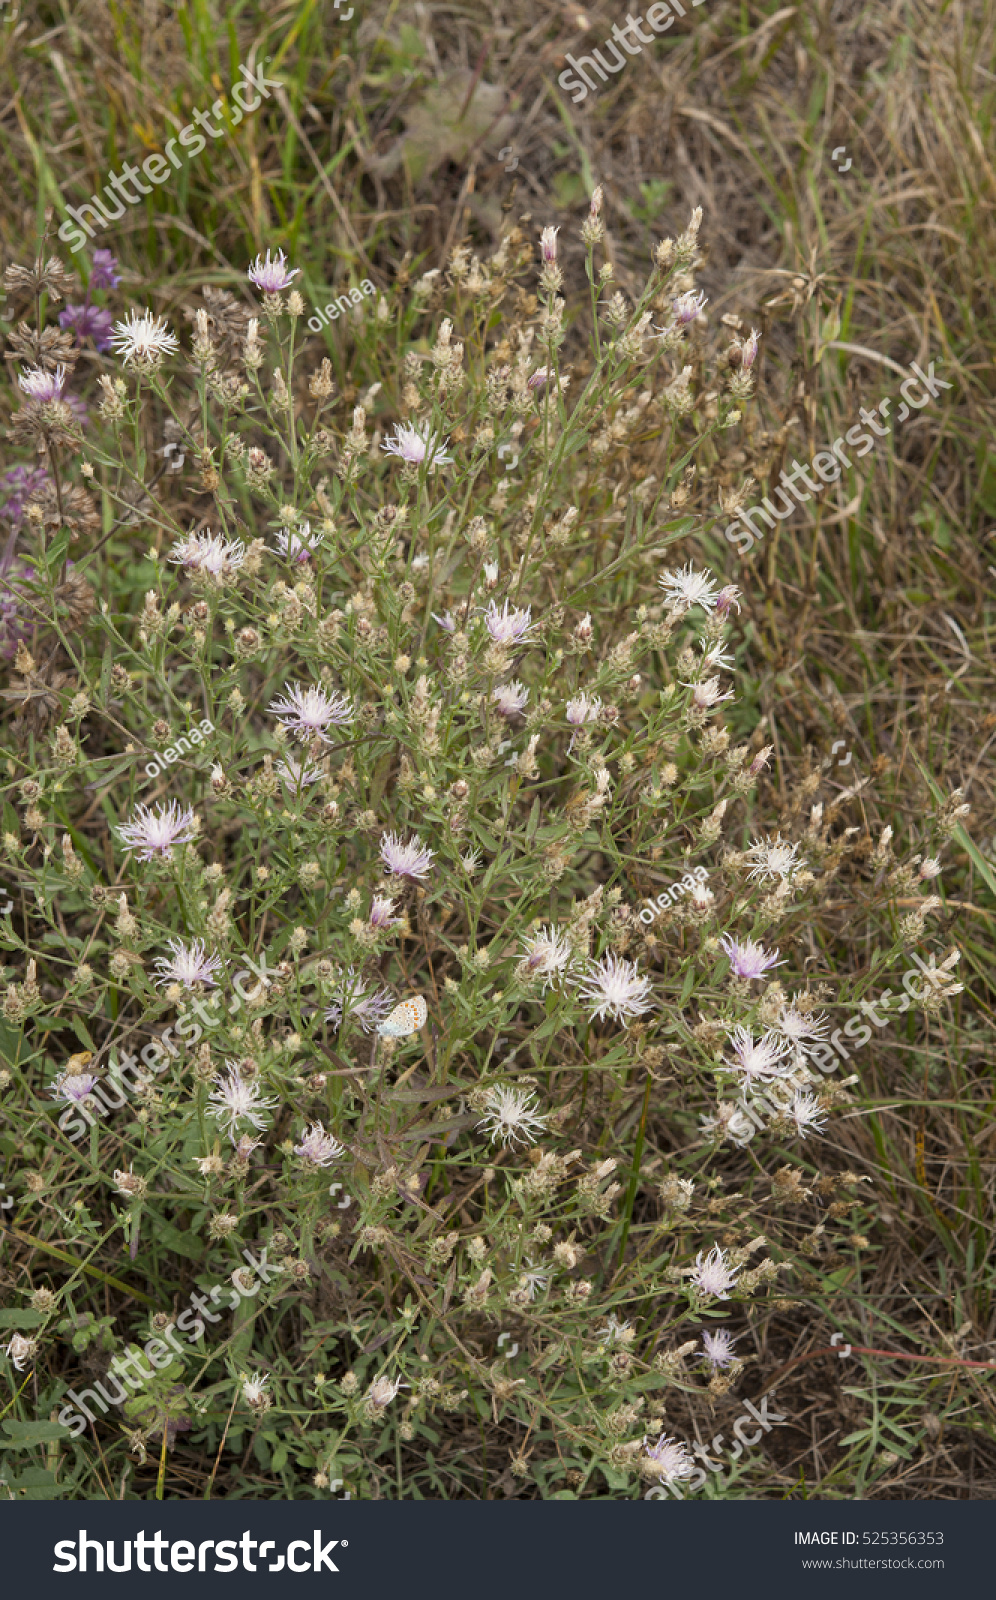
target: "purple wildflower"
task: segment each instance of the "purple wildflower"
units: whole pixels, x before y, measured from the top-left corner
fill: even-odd
[[[405,877],[420,882],[427,877],[432,868],[434,852],[431,848],[424,846],[418,835],[414,835],[411,840],[403,843],[399,835],[389,832],[382,835],[380,846],[380,854],[386,873],[399,877]]]
[[[90,293],[99,289],[115,288],[123,281],[116,270],[118,265],[117,259],[110,250],[98,249],[93,252],[93,264],[88,286]]]
[[[758,943],[749,939],[738,941],[727,935],[719,941],[730,961],[732,972],[739,978],[753,980],[761,978],[768,969],[776,965],[783,964],[778,958],[780,952],[769,953]]]
[[[271,261],[271,253],[268,248],[265,259],[260,253],[246,274],[256,288],[267,294],[274,294],[288,288],[300,269],[288,269],[285,255],[281,249]]]
[[[83,305],[67,305],[59,316],[60,326],[64,329],[74,329],[77,341],[81,345],[87,337],[92,337],[97,352],[105,352],[111,349],[113,321],[113,314],[105,308],[85,304]]]
[[[491,639],[497,644],[504,645],[517,644],[526,640],[533,629],[530,606],[524,610],[514,607],[506,600],[500,612],[496,602],[492,599],[485,614],[485,623]]]

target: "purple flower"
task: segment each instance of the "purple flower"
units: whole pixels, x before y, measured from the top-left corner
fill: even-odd
[[[371,927],[380,929],[389,928],[400,924],[403,919],[394,916],[395,901],[388,896],[373,895],[369,916],[369,923]]]
[[[323,539],[321,534],[311,535],[310,522],[304,521],[299,531],[289,528],[280,529],[276,535],[277,544],[284,557],[298,564],[302,564],[310,560]]]
[[[246,275],[255,287],[267,294],[274,294],[288,288],[300,269],[288,270],[286,259],[282,250],[271,261],[271,254],[268,248],[265,260],[260,253]]]
[[[93,252],[93,263],[88,288],[90,292],[100,289],[116,288],[122,281],[116,270],[118,265],[117,259],[110,250],[98,249]]]
[[[23,586],[35,578],[35,569],[19,558],[12,558],[9,563],[0,562],[0,656],[7,660],[13,660],[17,652],[18,644],[31,636],[34,620],[28,597]]]
[[[683,1480],[693,1475],[695,1471],[695,1464],[683,1443],[662,1434],[656,1443],[645,1451],[644,1459],[653,1470],[661,1483],[669,1483]]]
[[[769,968],[782,963],[778,958],[779,952],[768,953],[763,946],[749,939],[740,942],[727,935],[719,941],[729,959],[732,971],[737,977],[750,980],[760,979]]]
[[[499,612],[496,601],[492,600],[489,604],[485,617],[486,626],[492,640],[499,645],[517,644],[527,639],[534,626],[531,621],[531,606],[523,610],[510,606],[508,599]]]
[[[510,718],[522,712],[529,698],[529,690],[517,680],[511,683],[496,687],[492,692],[492,699],[501,715],[506,718]]]
[[[456,624],[451,612],[449,610],[441,617],[434,613],[431,614],[433,618],[442,629],[448,633],[453,634],[456,630]]]
[[[331,742],[325,731],[328,727],[346,724],[352,721],[354,713],[348,696],[314,686],[305,689],[300,684],[287,685],[283,697],[272,701],[268,710],[303,742],[317,735],[325,743]]]
[[[700,315],[707,298],[704,293],[696,294],[689,292],[678,296],[672,303],[672,310],[675,322],[679,326],[683,326],[693,321]]]
[[[54,372],[39,367],[29,368],[27,372],[18,375],[18,385],[32,399],[39,402],[44,402],[61,399],[66,377],[66,368],[61,363]]]
[[[559,227],[547,226],[541,231],[540,244],[542,258],[545,263],[550,264],[555,263],[557,259],[557,235],[560,231]]]
[[[0,493],[6,500],[0,511],[0,517],[12,524],[15,529],[19,529],[23,520],[25,504],[30,499],[38,496],[52,481],[46,469],[18,466],[7,470],[0,481]]]
[[[721,1369],[731,1365],[735,1359],[733,1347],[738,1336],[732,1335],[727,1329],[718,1329],[714,1332],[703,1331],[702,1338],[704,1349],[703,1358],[709,1362],[714,1369]]]
[[[190,532],[181,540],[175,542],[167,559],[172,563],[181,564],[190,570],[203,571],[218,578],[231,577],[243,564],[245,557],[245,546],[240,539],[226,539],[222,534],[214,535],[208,530],[198,533]]]
[[[742,366],[744,370],[749,370],[753,365],[757,355],[760,335],[757,329],[752,329],[749,339],[742,345]]]
[[[70,1104],[79,1104],[86,1100],[97,1086],[98,1080],[94,1074],[72,1074],[64,1073],[53,1084],[52,1097]]]
[[[399,877],[406,877],[419,882],[427,877],[432,868],[434,852],[431,848],[424,846],[418,835],[414,835],[411,840],[403,843],[399,835],[389,832],[382,835],[380,846],[381,859],[386,873]]]
[[[82,344],[87,336],[92,337],[97,352],[105,352],[111,348],[113,321],[113,314],[106,309],[86,304],[82,305],[67,305],[58,317],[61,328],[75,330],[78,343]]]
[[[195,813],[191,807],[182,812],[174,799],[168,806],[160,802],[156,812],[144,804],[139,804],[132,820],[116,829],[126,849],[139,851],[138,860],[149,861],[158,855],[165,860],[172,860],[173,845],[190,843],[196,838]]]

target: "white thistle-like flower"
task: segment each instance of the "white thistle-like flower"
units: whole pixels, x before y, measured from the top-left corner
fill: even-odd
[[[140,314],[132,312],[123,320],[119,320],[115,325],[111,340],[112,348],[122,356],[125,365],[134,365],[150,370],[158,366],[166,355],[173,355],[179,348],[178,339],[169,329],[165,319],[156,317],[150,309]]]
[[[409,424],[395,424],[394,436],[383,441],[381,447],[385,452],[401,459],[411,465],[420,465],[427,461],[430,468],[451,463],[454,458],[443,453],[448,439],[437,442],[437,435],[425,424]]]
[[[243,1078],[237,1061],[226,1061],[227,1075],[216,1074],[213,1081],[217,1086],[208,1098],[208,1114],[219,1121],[225,1128],[234,1144],[237,1123],[247,1122],[258,1131],[264,1131],[270,1119],[264,1114],[278,1103],[276,1099],[263,1097],[261,1085],[256,1081]]]
[[[302,1135],[300,1144],[294,1146],[294,1153],[310,1164],[325,1169],[345,1153],[345,1147],[332,1134],[327,1133],[321,1121],[317,1121]]]
[[[321,768],[311,763],[301,763],[290,757],[277,763],[275,770],[287,789],[294,795],[299,794],[303,789],[321,781],[324,775]]]
[[[200,533],[189,533],[181,540],[175,542],[168,557],[169,562],[182,565],[189,570],[206,572],[216,577],[230,577],[241,568],[245,559],[245,546],[240,539],[227,539],[220,534],[215,535],[206,530]]]
[[[519,1286],[527,1290],[530,1301],[534,1300],[537,1292],[546,1289],[550,1280],[550,1274],[537,1268],[530,1258],[526,1258],[526,1270],[521,1273],[519,1279]]]
[[[735,1143],[746,1143],[753,1136],[754,1126],[745,1113],[728,1102],[720,1101],[717,1106],[715,1114],[700,1116],[700,1126],[703,1137],[711,1139],[729,1139]]]
[[[535,934],[523,936],[524,955],[518,967],[519,976],[524,979],[542,979],[542,993],[552,987],[556,979],[568,971],[575,961],[574,950],[567,936],[559,933],[555,926],[549,925]]]
[[[650,978],[640,974],[637,964],[618,957],[611,953],[590,964],[581,978],[575,980],[579,987],[579,997],[592,1008],[591,1021],[609,1016],[627,1026],[629,1017],[641,1015],[653,1008]]]
[[[87,1073],[78,1074],[63,1073],[53,1083],[51,1091],[52,1098],[68,1104],[81,1104],[87,1100],[98,1084],[97,1076]]]
[[[751,1031],[740,1025],[733,1029],[732,1037],[735,1060],[723,1064],[739,1074],[745,1091],[752,1086],[755,1080],[766,1081],[781,1075],[784,1070],[784,1059],[790,1048],[789,1044],[772,1032],[766,1032],[755,1045]]]
[[[316,686],[303,687],[299,684],[286,684],[283,696],[270,703],[268,710],[303,743],[316,736],[326,743],[332,743],[325,730],[332,726],[341,726],[353,721],[354,711],[348,696]]]
[[[703,1294],[716,1299],[728,1299],[730,1290],[736,1286],[736,1274],[740,1269],[729,1265],[723,1249],[716,1244],[707,1256],[701,1250],[697,1255],[694,1269],[691,1274],[691,1281]]]
[[[634,1336],[634,1332],[631,1322],[620,1320],[614,1313],[610,1313],[607,1318],[607,1322],[604,1328],[597,1331],[597,1343],[604,1348],[614,1344],[626,1344],[632,1342]]]
[[[692,689],[692,705],[699,710],[710,710],[718,704],[733,698],[733,689],[721,692],[721,682],[718,676],[692,683],[683,683],[684,687]]]
[[[385,896],[373,895],[369,916],[369,923],[372,928],[385,929],[400,925],[402,918],[394,916],[395,902],[392,898]]]
[[[488,1090],[486,1115],[476,1125],[489,1131],[492,1142],[500,1141],[503,1145],[512,1146],[518,1143],[532,1143],[546,1127],[546,1116],[535,1112],[536,1094],[502,1085]]]
[[[340,1027],[344,1018],[357,1020],[365,1034],[370,1034],[380,1023],[392,1008],[393,998],[390,991],[385,987],[371,991],[366,981],[350,966],[341,975],[340,987],[333,1003],[325,1012],[325,1019],[336,1027]]]
[[[26,1363],[34,1358],[38,1349],[38,1341],[15,1332],[12,1336],[6,1348],[6,1355],[16,1370],[23,1371]]]
[[[460,858],[462,866],[467,875],[472,877],[480,868],[482,861],[482,855],[480,851],[476,849],[470,849]]]
[[[311,534],[310,522],[304,521],[299,529],[285,528],[278,531],[275,536],[278,547],[285,558],[299,564],[306,562],[311,558],[322,543],[324,537],[321,533]]]
[[[797,858],[799,846],[783,840],[779,834],[774,840],[761,840],[753,842],[746,854],[755,864],[749,874],[749,879],[790,879],[798,868]]]
[[[218,987],[213,974],[223,965],[218,955],[207,956],[205,944],[197,939],[186,946],[183,941],[170,938],[167,942],[172,953],[172,958],[160,957],[153,962],[157,986],[164,987],[177,982],[189,990],[199,983],[208,987]]]
[[[712,609],[715,605],[717,596],[717,583],[710,573],[695,571],[693,563],[689,562],[688,567],[666,570],[657,581],[665,593],[665,598],[669,604],[688,608],[697,605],[704,610]]]
[[[173,846],[190,843],[197,837],[195,813],[191,807],[182,812],[174,799],[168,806],[160,801],[155,812],[145,804],[139,804],[130,822],[116,827],[125,849],[138,851],[138,860],[148,861],[157,856],[165,860],[172,860]]]
[[[683,1443],[662,1433],[656,1443],[644,1450],[644,1460],[652,1466],[661,1484],[682,1481],[693,1475],[695,1470],[695,1464]]]
[[[827,1037],[828,1023],[824,1013],[813,1014],[801,1011],[795,1004],[783,1008],[773,1026],[772,1031],[784,1038],[797,1048],[805,1051],[808,1041],[822,1041]]]
[[[596,722],[601,711],[602,703],[600,697],[590,697],[583,691],[566,703],[565,714],[567,722],[576,728]]]
[[[242,1375],[241,1382],[243,1400],[252,1407],[260,1406],[269,1401],[268,1387],[270,1380],[269,1375]]]
[[[392,1380],[383,1373],[371,1383],[366,1391],[365,1400],[369,1409],[380,1412],[396,1398],[401,1389],[410,1387],[399,1378]]]
[[[807,1093],[796,1092],[790,1114],[800,1137],[805,1138],[808,1131],[822,1134],[826,1124],[826,1114],[815,1097]]]

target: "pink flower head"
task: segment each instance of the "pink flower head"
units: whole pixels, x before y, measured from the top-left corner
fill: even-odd
[[[325,1169],[345,1153],[345,1147],[331,1134],[326,1132],[321,1121],[316,1121],[302,1136],[300,1144],[294,1146],[294,1153],[310,1164]]]
[[[548,226],[541,231],[540,245],[543,262],[550,264],[555,263],[557,258],[557,236],[560,227]]]
[[[437,444],[437,435],[429,429],[428,424],[396,424],[394,436],[384,441],[381,447],[385,452],[400,458],[408,464],[416,466],[426,462],[432,467],[451,463],[454,457],[442,453],[449,439]]]
[[[731,607],[735,604],[738,614],[741,610],[739,599],[741,592],[736,585],[730,584],[721,589],[716,599],[715,609],[718,616],[725,618],[728,614]]]
[[[695,1267],[691,1275],[691,1281],[703,1294],[716,1299],[729,1299],[729,1290],[735,1287],[737,1269],[728,1264],[723,1250],[715,1245],[707,1257],[701,1250],[696,1257]]]
[[[707,298],[704,293],[697,293],[687,292],[677,297],[672,304],[672,312],[676,325],[683,326],[695,320],[701,313]]]
[[[524,610],[514,607],[506,600],[500,611],[495,600],[491,600],[485,615],[485,623],[490,637],[496,644],[505,645],[519,644],[527,639],[534,626],[531,621],[531,606]]]
[[[753,980],[761,978],[767,970],[776,965],[783,964],[778,958],[780,952],[768,953],[763,946],[749,939],[738,941],[727,934],[719,941],[729,959],[733,973],[739,978]]]
[[[496,687],[492,692],[492,699],[501,715],[506,718],[510,718],[521,713],[525,707],[529,697],[529,689],[516,680],[511,683]]]
[[[731,1365],[735,1359],[733,1347],[738,1336],[732,1335],[727,1329],[718,1329],[713,1332],[703,1330],[702,1339],[704,1348],[703,1357],[715,1369],[722,1369]]]
[[[326,731],[329,727],[345,725],[353,720],[354,712],[348,696],[315,686],[304,688],[299,684],[285,685],[284,696],[271,702],[268,710],[301,741],[305,742],[316,736],[326,743],[331,743]]]
[[[97,1086],[98,1078],[92,1074],[77,1074],[63,1073],[55,1082],[52,1089],[52,1098],[71,1104],[79,1104],[85,1101]]]
[[[565,710],[566,720],[573,726],[578,728],[597,721],[603,703],[599,697],[590,697],[582,691],[574,698],[567,702]]]
[[[156,982],[159,987],[177,983],[189,990],[198,983],[208,987],[217,987],[213,974],[223,965],[218,955],[207,956],[204,943],[196,940],[187,946],[181,940],[169,939],[168,944],[172,952],[172,958],[160,957],[153,963],[157,973]]]
[[[38,367],[29,368],[26,373],[18,375],[18,384],[23,391],[36,401],[41,402],[61,399],[67,369],[61,363],[54,372]]]
[[[424,846],[418,835],[414,835],[411,840],[403,843],[399,835],[389,832],[382,835],[380,846],[381,859],[386,873],[399,877],[406,877],[414,881],[421,882],[427,877],[432,868],[434,852],[431,848]]]
[[[260,254],[247,272],[248,279],[257,288],[267,294],[274,294],[288,288],[300,269],[288,270],[284,253],[281,249],[272,260],[269,248],[265,258]]]
[[[369,915],[369,923],[372,928],[385,929],[400,925],[403,919],[393,915],[395,904],[393,898],[374,894]]]
[[[156,811],[143,804],[139,804],[131,821],[116,828],[125,848],[138,851],[138,860],[148,861],[158,856],[164,860],[171,860],[174,845],[191,843],[197,835],[195,814],[192,807],[182,811],[174,799],[168,806],[159,801]]]
[[[757,329],[752,329],[749,339],[745,341],[742,347],[742,369],[749,370],[753,365],[757,355],[760,335]]]

